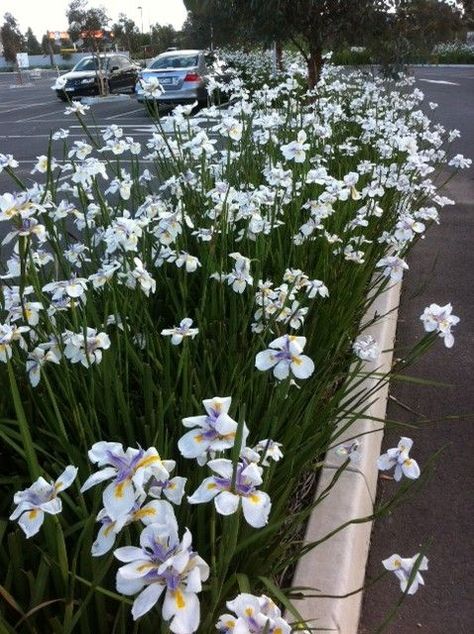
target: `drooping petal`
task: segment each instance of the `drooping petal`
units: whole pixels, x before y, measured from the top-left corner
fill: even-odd
[[[288,378],[290,365],[287,360],[280,360],[275,366],[273,370],[273,375],[279,380],[283,380]]]
[[[261,371],[265,371],[271,368],[278,363],[278,358],[273,351],[268,349],[264,351],[260,352],[256,355],[255,364],[256,368]]]
[[[246,520],[252,527],[259,528],[264,526],[267,524],[269,515],[271,508],[271,500],[267,493],[260,491],[255,491],[254,493],[242,498],[243,513]]]
[[[148,612],[158,601],[164,589],[164,585],[157,583],[153,583],[145,588],[136,598],[132,607],[132,614],[134,621]]]
[[[214,501],[216,509],[218,513],[225,516],[230,515],[236,512],[238,508],[240,499],[239,496],[228,491],[223,491],[217,495]]]
[[[22,514],[18,521],[19,526],[21,527],[25,534],[27,538],[29,538],[38,533],[43,523],[44,519],[44,513],[39,509],[33,509]]]
[[[178,442],[178,449],[183,457],[192,459],[206,453],[211,442],[203,435],[201,427],[188,432],[181,437]]]
[[[143,559],[143,552],[141,548],[133,546],[128,546],[124,547],[118,548],[114,551],[114,556],[120,561],[126,563],[133,562],[138,560]]]
[[[103,555],[110,551],[114,544],[115,543],[117,534],[114,531],[114,522],[102,525],[98,533],[95,541],[93,542],[91,550],[91,555],[94,557],[98,557]]]
[[[401,566],[401,562],[402,558],[397,554],[393,554],[393,555],[386,559],[382,561],[382,563],[386,570],[393,571],[399,569]]]
[[[420,475],[420,470],[419,466],[415,460],[410,458],[406,458],[403,462],[401,466],[402,471],[405,476],[410,479],[417,479]]]
[[[115,476],[117,472],[116,468],[112,467],[108,467],[104,469],[93,474],[85,481],[80,490],[83,492],[100,483]]]
[[[313,373],[315,368],[314,363],[308,356],[304,355],[297,356],[293,356],[291,364],[290,363],[291,370],[295,377],[301,379],[306,379],[310,377]]]
[[[396,463],[396,459],[389,457],[387,453],[380,455],[377,460],[377,465],[378,469],[383,471],[390,470]]]
[[[129,512],[134,506],[136,494],[133,486],[130,480],[122,480],[124,481],[110,483],[105,489],[103,493],[103,504],[109,516],[112,520],[116,520],[122,515]]]
[[[203,481],[193,494],[187,498],[189,503],[192,504],[206,503],[213,499],[220,491],[215,482],[214,477],[207,477]]]
[[[162,614],[165,620],[173,619],[170,624],[170,629],[173,634],[192,634],[198,630],[200,619],[200,607],[198,598],[195,593],[183,591],[179,588],[175,590],[167,590],[163,605]]]

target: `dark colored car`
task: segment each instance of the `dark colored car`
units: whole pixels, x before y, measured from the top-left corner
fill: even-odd
[[[149,79],[154,78],[161,84],[164,92],[155,99],[161,104],[190,103],[196,101],[201,105],[206,105],[208,97],[207,85],[210,78],[223,79],[225,75],[223,63],[219,60],[213,51],[194,50],[170,50],[154,58],[146,69],[141,70],[136,88],[138,102],[150,101],[150,97],[145,95],[144,86]]]
[[[100,94],[99,85],[99,71],[103,76],[108,86],[108,93],[134,92],[140,66],[132,61],[124,55],[115,53],[99,56],[88,56],[81,59],[71,71],[60,76],[52,87],[61,100],[66,101],[75,97],[94,95]]]

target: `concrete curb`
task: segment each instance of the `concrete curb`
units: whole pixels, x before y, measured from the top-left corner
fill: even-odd
[[[383,436],[380,424],[363,417],[337,438],[338,445],[346,438],[360,437],[361,449],[361,460],[357,468],[351,465],[344,471],[326,499],[320,503],[310,517],[305,538],[306,542],[317,541],[348,521],[370,515],[373,511],[378,475],[376,460],[379,455]],[[295,587],[316,587],[321,594],[344,596],[363,586],[369,549],[372,521],[359,524],[351,524],[311,551],[298,562],[293,583]],[[321,598],[313,597],[295,602],[295,606],[314,631],[325,630],[342,634],[357,634],[363,593],[359,592],[346,598]],[[376,315],[384,317],[364,330],[364,334],[371,334],[377,341],[382,352],[378,360],[364,365],[366,371],[386,372],[391,368],[396,330],[401,284],[393,284],[375,300],[362,321],[362,327]],[[328,451],[315,496],[315,500],[331,482],[336,469],[341,465],[344,459],[333,449]],[[369,399],[373,402],[366,414],[381,419],[385,418],[388,393],[388,383]],[[357,389],[369,392],[377,383],[377,378],[369,377]]]
[[[114,95],[100,96],[82,97],[81,102],[87,105],[92,105],[100,103],[114,102],[121,101],[128,101],[132,98],[130,95],[120,94],[112,94]]]

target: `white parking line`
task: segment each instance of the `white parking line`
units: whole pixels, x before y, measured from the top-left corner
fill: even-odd
[[[0,110],[0,114],[5,114],[9,112],[13,112],[18,110],[22,110],[27,108],[31,108],[33,106],[30,104],[26,104],[20,106],[20,105],[10,109],[4,110]],[[47,105],[51,105],[51,101],[47,101],[49,102],[46,102],[34,104],[35,107]]]
[[[460,86],[460,84],[458,83],[448,81],[444,80],[437,80],[421,78],[417,81],[422,81],[428,83],[436,84],[449,85],[456,86]]]
[[[45,121],[42,120],[43,117],[51,116],[51,111],[49,110],[48,112],[41,114],[34,115],[30,117],[28,117],[24,119],[17,120],[15,123],[35,122],[37,120],[41,119],[41,124]],[[63,113],[62,111],[58,111],[58,115]]]
[[[120,114],[116,114],[109,116],[105,117],[106,120],[114,119],[126,116],[133,113],[143,111],[143,108],[137,108]]]

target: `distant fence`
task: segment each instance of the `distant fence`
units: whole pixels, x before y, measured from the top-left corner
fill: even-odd
[[[90,55],[90,53],[84,52],[74,53],[68,54],[66,59],[60,54],[53,55],[54,65],[55,66],[72,68],[82,58]],[[29,63],[30,69],[38,67],[50,67],[51,64],[50,55],[29,55]],[[6,70],[13,69],[14,65],[4,59],[4,57],[0,56],[0,70]],[[118,51],[122,54],[129,55],[128,51]]]

